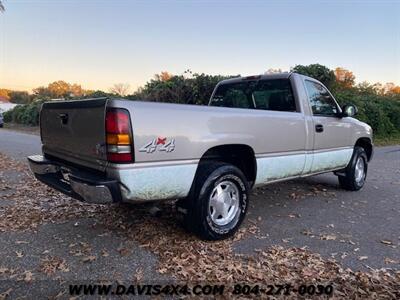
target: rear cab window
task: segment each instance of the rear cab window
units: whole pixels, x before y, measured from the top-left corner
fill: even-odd
[[[294,112],[298,111],[296,105],[290,81],[289,79],[267,79],[263,80],[248,80],[240,82],[226,83],[220,84],[217,88],[210,101],[210,106],[217,106],[239,108],[257,109],[261,110],[278,111]]]

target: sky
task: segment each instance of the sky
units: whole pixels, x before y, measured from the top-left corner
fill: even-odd
[[[181,74],[188,69],[198,73],[232,75],[247,75],[260,74],[271,68],[287,71],[297,64],[321,63],[332,69],[339,66],[354,71],[357,83],[362,81],[400,84],[400,1],[238,1],[185,1],[63,0],[35,1],[1,0],[7,11],[0,13],[0,88],[27,90],[58,80],[81,84],[83,88],[108,90],[114,83],[129,83],[132,91],[143,85],[157,73],[165,71],[175,74]]]

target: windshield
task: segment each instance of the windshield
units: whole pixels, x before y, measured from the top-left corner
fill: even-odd
[[[245,108],[280,111],[296,111],[296,107],[289,79],[273,79],[267,80],[248,81],[220,84],[214,94],[209,104],[211,106],[217,106],[239,108]]]

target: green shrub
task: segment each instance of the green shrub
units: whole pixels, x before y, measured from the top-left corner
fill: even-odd
[[[10,111],[6,111],[3,115],[4,122],[8,123],[11,122],[12,122],[13,110],[8,110]]]
[[[358,107],[359,112],[356,118],[369,124],[374,131],[374,134],[381,137],[387,137],[392,135],[396,135],[400,133],[400,100],[388,95],[382,94],[372,90],[366,92],[361,90],[358,88],[350,88],[352,89],[341,90],[333,92],[340,105],[350,104],[350,103],[354,104]]]
[[[207,105],[213,90],[218,82],[224,79],[235,77],[233,76],[211,75],[192,73],[189,71],[184,75],[172,75],[168,79],[164,79],[160,76],[157,76],[146,83],[144,87],[140,88],[138,91],[131,95],[125,97],[130,100],[141,100],[159,102],[190,104]]]

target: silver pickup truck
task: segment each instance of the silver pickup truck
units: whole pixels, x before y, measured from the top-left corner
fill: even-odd
[[[270,183],[327,172],[335,172],[343,189],[355,191],[363,187],[366,177],[368,164],[373,154],[372,131],[370,126],[352,118],[358,110],[351,104],[340,108],[327,88],[315,79],[294,73],[277,74],[236,78],[222,81],[216,87],[207,106],[202,106],[132,101],[105,98],[73,101],[54,101],[43,104],[40,116],[42,150],[43,154],[28,157],[30,167],[37,179],[70,196],[90,203],[141,202],[168,199],[179,199],[177,203],[178,211],[184,215],[185,224],[202,238],[212,240],[223,239],[233,234],[244,219],[248,206],[250,189]]]

